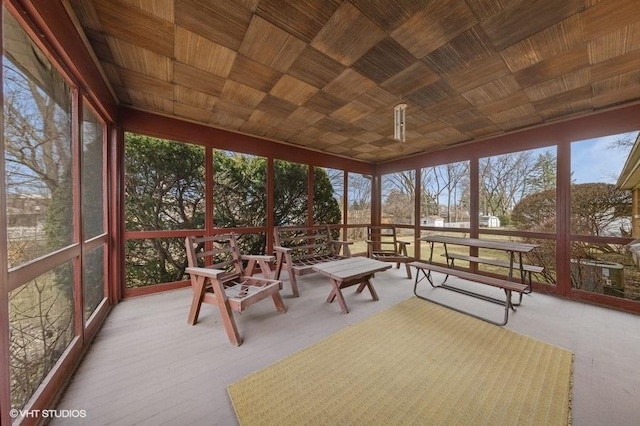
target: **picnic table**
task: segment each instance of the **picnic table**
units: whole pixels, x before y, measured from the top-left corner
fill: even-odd
[[[421,240],[429,243],[431,250],[428,262],[415,261],[409,264],[417,269],[416,279],[414,285],[414,294],[418,297],[498,325],[503,325],[507,323],[510,309],[515,311],[515,306],[521,305],[523,293],[531,292],[531,272],[543,271],[543,268],[533,265],[523,265],[522,255],[535,249],[538,245],[525,243],[468,238],[439,235],[423,236]],[[425,277],[433,288],[443,288],[505,306],[504,315],[501,323],[431,299],[417,293],[417,285]],[[484,263],[508,268],[508,279],[501,279],[454,268],[454,259],[459,259],[477,263]],[[451,275],[466,280],[502,289],[505,293],[505,299],[503,300],[469,290],[446,284],[447,279]],[[454,245],[503,251],[507,253],[509,261],[505,262],[497,259],[463,255],[449,252],[447,245]],[[440,266],[433,263],[434,244],[441,243],[444,247],[444,255],[447,260],[447,266]],[[435,284],[431,272],[437,272],[446,275],[441,284]],[[519,293],[519,303],[513,303],[511,299],[512,292]],[[519,282],[514,280],[514,272],[517,268],[520,273]],[[529,284],[525,283],[525,272],[529,272]],[[418,277],[422,272],[422,278]]]

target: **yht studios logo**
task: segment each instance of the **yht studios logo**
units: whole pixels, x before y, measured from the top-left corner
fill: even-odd
[[[9,415],[14,419],[19,417],[24,418],[86,418],[87,414],[85,409],[78,410],[71,410],[63,409],[59,410],[53,409],[48,409],[38,410],[40,409],[27,410],[11,409]]]

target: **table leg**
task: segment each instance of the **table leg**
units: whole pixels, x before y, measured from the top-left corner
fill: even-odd
[[[343,314],[347,314],[349,311],[345,300],[341,292],[341,283],[334,279],[331,279],[331,281],[333,288],[327,299],[327,303],[332,303],[334,299],[338,298],[337,299],[340,306]]]
[[[366,277],[360,284],[357,289],[357,293],[361,293],[364,289],[366,287],[368,288],[372,297],[374,301],[378,301],[379,299],[372,282],[370,281],[370,277]]]

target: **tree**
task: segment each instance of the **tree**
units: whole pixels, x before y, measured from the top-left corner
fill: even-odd
[[[480,164],[480,208],[484,214],[489,214],[503,217],[507,216],[520,198],[527,193],[527,182],[528,172],[532,169],[531,152],[527,151],[496,156],[483,159]]]
[[[335,198],[334,194],[335,186],[333,176],[324,169],[316,167],[314,169],[314,192],[313,215],[313,224],[336,224],[342,222],[342,212],[339,201]],[[342,181],[336,183],[342,185]]]
[[[619,190],[613,184],[599,183],[588,183],[584,184],[573,184],[571,190],[571,234],[598,236],[616,234],[629,235],[628,220],[631,214],[631,196],[629,191]],[[545,190],[522,198],[514,208],[512,215],[512,220],[517,229],[536,232],[555,232],[556,220],[555,212],[556,206],[556,197],[555,190]],[[548,282],[553,282],[556,249],[554,240],[543,240],[539,249],[535,250],[531,256],[535,257],[531,262],[545,267],[545,277]],[[572,246],[572,255],[573,259],[594,258],[593,253],[615,253],[616,249],[613,245],[587,242],[575,242]]]
[[[555,155],[549,151],[545,151],[544,153],[539,154],[527,179],[527,184],[526,193],[530,194],[542,191],[554,189],[556,188],[557,171],[557,160]]]
[[[267,220],[266,207],[267,209],[266,184],[267,162],[265,158],[242,155],[224,151],[215,151],[214,156],[214,225],[218,227],[253,227],[266,226]]]
[[[371,220],[371,188],[372,176],[355,173],[348,173],[348,223],[353,224],[368,224]],[[349,228],[347,238],[351,240],[362,240],[366,234],[366,228]]]
[[[600,236],[616,234],[629,235],[628,225],[626,220],[631,214],[631,194],[627,191],[617,189],[614,184],[598,183],[587,183],[583,184],[573,184],[571,188],[571,230],[572,234]],[[555,190],[546,190],[523,197],[513,210],[512,219],[515,225],[521,230],[548,232],[555,230]]]
[[[409,170],[383,176],[382,181],[383,200],[382,207],[384,215],[390,217],[393,223],[402,224],[411,224],[415,223],[415,213],[414,204],[416,189],[416,182],[415,171]]]
[[[198,146],[127,133],[125,148],[125,207],[126,229],[130,231],[141,231],[187,229],[202,229],[204,225],[204,150]],[[126,268],[127,286],[139,286],[157,283],[178,281],[183,277],[186,266],[186,256],[184,250],[184,240],[177,238],[134,240],[127,241],[127,263]]]
[[[125,215],[128,230],[202,229],[204,225],[204,149],[194,145],[127,133],[125,153],[126,172],[125,189]],[[213,189],[214,225],[219,228],[265,227],[268,215],[266,182],[267,160],[263,158],[216,150],[214,157],[214,185]],[[131,240],[127,242],[127,286],[141,286],[183,279],[186,262],[183,238],[164,238],[149,240]],[[284,161],[275,161],[274,221],[276,225],[307,224],[308,166]],[[315,223],[340,223],[341,213],[327,174],[323,169],[314,168],[315,185],[313,218]],[[266,249],[266,234],[242,234],[238,240],[243,253],[264,253]]]
[[[421,211],[425,214],[430,215],[444,215],[447,223],[459,221],[461,210],[468,210],[468,194],[464,190],[468,188],[469,178],[469,162],[457,162],[429,168],[424,170],[422,177],[422,191],[423,191]],[[447,200],[443,210],[439,204],[443,198]]]

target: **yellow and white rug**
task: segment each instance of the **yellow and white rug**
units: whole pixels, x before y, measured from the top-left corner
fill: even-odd
[[[339,332],[262,370],[256,372],[229,386],[228,390],[240,424],[245,425],[491,425],[566,425],[571,423],[571,391],[573,355],[569,351],[415,298],[410,299]]]

